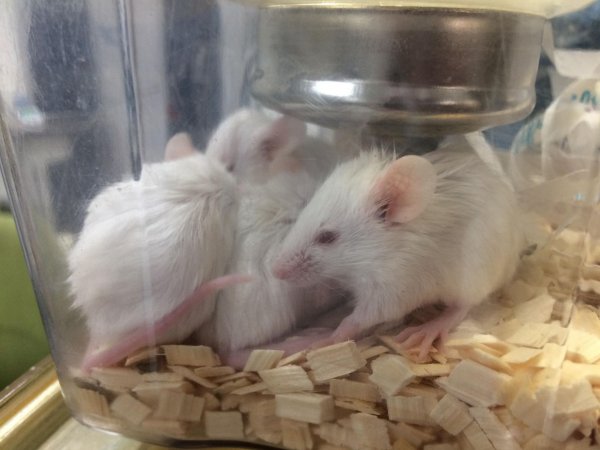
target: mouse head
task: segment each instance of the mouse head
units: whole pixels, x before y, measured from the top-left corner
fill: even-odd
[[[363,155],[338,167],[319,189],[303,211],[283,242],[272,269],[275,277],[303,286],[311,285],[323,279],[347,280],[357,276],[366,275],[374,268],[380,267],[393,249],[392,243],[397,233],[402,232],[402,225],[417,219],[424,211],[432,199],[436,184],[436,172],[430,162],[421,157],[409,155],[390,162],[374,151]]]
[[[274,120],[268,118],[260,112],[247,109],[242,109],[225,120],[216,130],[209,141],[206,153],[210,156],[218,159],[241,181],[253,183],[263,183],[273,174],[283,171],[295,169],[296,162],[291,156],[292,151],[306,139],[306,125],[300,120],[287,116],[283,116]]]

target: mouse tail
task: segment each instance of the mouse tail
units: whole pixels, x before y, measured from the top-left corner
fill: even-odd
[[[240,274],[232,274],[219,277],[201,284],[176,308],[158,320],[154,324],[137,328],[112,346],[92,353],[88,351],[82,363],[82,370],[88,374],[93,367],[104,367],[112,365],[120,361],[128,355],[152,342],[160,341],[165,334],[194,308],[210,296],[221,290],[234,285],[251,281],[251,276]]]

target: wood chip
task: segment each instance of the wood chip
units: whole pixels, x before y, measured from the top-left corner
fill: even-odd
[[[538,434],[532,438],[524,445],[523,450],[565,450],[563,444],[557,442],[552,440],[546,436],[542,434]]]
[[[276,441],[281,442],[281,419],[276,416],[275,411],[275,399],[268,399],[255,402],[250,406],[248,416],[249,425],[254,431],[258,437],[266,436],[270,439],[264,439],[270,442]]]
[[[436,398],[428,397],[415,397],[395,396],[387,398],[388,417],[392,420],[411,424],[428,426],[435,425],[435,421],[431,418],[430,414],[437,404]]]
[[[326,443],[320,443],[317,448],[317,450],[351,450],[347,447],[344,447],[330,444]]]
[[[186,379],[203,387],[211,389],[217,387],[216,384],[204,378],[200,377],[191,369],[187,367],[181,366],[168,366],[169,370],[173,371],[174,373],[178,374]]]
[[[110,409],[114,415],[128,422],[138,425],[152,413],[152,409],[143,403],[128,394],[119,395],[111,404]]]
[[[216,367],[202,367],[194,369],[194,373],[198,376],[202,378],[208,378],[221,377],[231,375],[235,373],[235,369],[231,367],[227,366],[218,366]]]
[[[154,406],[158,404],[159,398],[162,392],[168,392],[170,391],[186,393],[190,394],[194,392],[193,386],[187,381],[180,381],[176,382],[148,382],[140,383],[131,390],[135,393],[136,397],[146,404]]]
[[[213,392],[217,394],[222,395],[229,394],[244,387],[248,386],[252,383],[245,378],[241,378],[236,380],[225,383],[217,387]]]
[[[284,355],[284,351],[276,350],[253,350],[248,359],[243,370],[245,372],[257,372],[268,369],[274,368]]]
[[[301,363],[306,361],[306,354],[309,352],[306,350],[302,350],[304,351],[301,351],[291,355],[284,358],[279,361],[276,367],[279,367],[291,364],[301,364]]]
[[[493,350],[500,356],[510,351],[512,347],[504,342],[495,335],[489,334],[481,334],[475,333],[466,337],[459,335],[450,335],[444,346],[448,349],[458,348],[456,349],[477,347],[489,352]],[[522,326],[521,322],[516,320],[511,320],[500,325],[494,328],[494,332],[503,335],[508,331],[512,332]]]
[[[76,388],[74,391],[76,402],[80,409],[87,414],[105,417],[109,417],[110,413],[108,402],[105,396],[94,390],[80,388]]]
[[[403,355],[407,354],[406,349],[404,349],[401,344],[396,341],[395,336],[381,335],[377,335],[378,339],[386,346],[391,349],[391,350],[397,354]]]
[[[600,317],[597,308],[593,308],[584,306],[580,306],[573,311],[572,319],[570,324],[570,328],[575,330],[582,331],[600,338]]]
[[[600,364],[582,364],[569,361],[565,361],[561,369],[561,384],[573,384],[585,379],[593,385],[593,386],[600,387]]]
[[[489,407],[496,405],[500,405],[504,403],[504,391],[511,377],[469,360],[464,360],[458,364],[447,379],[447,383],[442,386],[447,392],[451,393],[468,404],[472,405]],[[437,379],[438,384],[443,383],[444,378]]]
[[[358,413],[351,415],[352,428],[356,435],[357,439],[358,448],[380,450],[387,450],[391,448],[391,444],[387,428],[386,422],[383,420],[371,415],[363,413]]]
[[[546,402],[540,397],[526,388],[522,388],[517,393],[512,400],[509,409],[515,417],[534,429],[545,434],[556,441],[563,442],[580,426],[581,422],[577,419],[557,418],[552,416],[549,409],[551,404],[547,401],[553,402],[555,397],[554,390],[550,388],[546,392]]]
[[[300,366],[284,366],[278,368],[260,371],[259,374],[271,393],[276,394],[307,391],[308,392],[312,391],[314,387],[312,382],[305,371]]]
[[[259,378],[256,374],[249,372],[237,372],[232,374],[213,378],[211,381],[217,384],[222,384],[231,381],[242,379],[246,379],[252,382],[257,380],[258,382]]]
[[[493,412],[486,408],[478,407],[474,407],[469,410],[471,415],[485,434],[488,439],[496,449],[500,449],[515,450],[520,449],[519,445],[514,439],[501,421],[495,416]]]
[[[92,377],[99,381],[100,385],[108,389],[119,391],[123,390],[126,391],[132,388],[142,382],[142,375],[135,370],[126,368],[107,367],[105,368],[93,368],[91,372]]]
[[[431,397],[437,400],[441,399],[446,393],[445,391],[437,387],[430,386],[425,384],[412,384],[407,386],[400,391],[400,394],[404,396],[420,396]]]
[[[520,365],[528,363],[541,355],[542,351],[543,350],[524,347],[517,347],[509,352],[502,356],[502,360],[508,364],[516,365]]]
[[[471,423],[473,419],[469,412],[468,406],[450,394],[446,394],[429,413],[434,422],[441,426],[445,430],[452,435],[456,436],[466,428]]]
[[[453,368],[453,366],[449,364],[410,364],[411,371],[415,376],[422,377],[433,377],[446,376],[450,373]]]
[[[336,424],[330,423],[324,423],[315,428],[315,434],[328,443],[332,445],[350,448],[357,448],[357,437],[355,432],[353,429]]]
[[[290,449],[297,450],[308,450],[312,449],[314,445],[311,432],[308,423],[300,422],[288,419],[281,419],[281,427],[283,446]]]
[[[360,352],[361,357],[365,359],[366,360],[368,360],[375,357],[389,352],[389,350],[387,347],[379,345],[380,346],[375,346],[369,347],[365,349]]]
[[[258,383],[239,388],[231,392],[231,394],[236,395],[244,396],[252,393],[259,392],[263,391],[267,389],[267,384],[263,382]]]
[[[578,288],[583,292],[589,293],[600,294],[600,281],[594,280],[579,280],[578,284]]]
[[[437,444],[429,444],[423,447],[423,450],[459,450],[458,446],[454,444],[448,443],[441,443]]]
[[[585,363],[595,363],[600,361],[600,337],[586,332],[574,329],[570,329],[566,344],[569,357],[572,360]]]
[[[552,343],[544,345],[540,357],[535,360],[531,365],[532,367],[547,368],[552,368],[556,369],[561,368],[565,360],[567,352],[567,347]]]
[[[334,402],[333,397],[326,395],[310,393],[294,393],[292,394],[279,394],[275,396],[276,406],[276,414],[278,417],[316,424],[320,424],[327,421],[333,420],[335,416]]]
[[[555,323],[550,324],[538,323],[529,323],[523,325],[511,335],[506,337],[505,342],[526,347],[541,348],[546,344],[551,342],[561,345],[565,343],[568,335],[568,330]]]
[[[465,358],[481,364],[493,370],[509,374],[512,374],[514,371],[512,367],[499,357],[485,351],[480,347],[473,347],[471,348],[461,350],[461,355]]]
[[[236,409],[240,409],[243,397],[235,394],[225,393],[227,394],[221,395],[221,403],[220,401],[221,410],[226,411],[230,411]]]
[[[545,293],[530,300],[524,303],[516,305],[514,312],[515,317],[524,323],[546,323],[550,321],[556,300],[549,294]]]
[[[339,397],[359,400],[367,402],[377,402],[381,400],[381,396],[376,386],[372,384],[347,380],[333,379],[329,385],[329,393],[335,397]]]
[[[206,434],[209,438],[226,439],[244,439],[244,429],[243,425],[242,414],[238,412],[226,412],[206,411],[204,421]]]
[[[392,445],[392,450],[418,450],[418,448],[414,446],[409,442],[402,438],[398,438],[400,439],[395,440]]]
[[[180,392],[170,391],[162,391],[159,397],[158,405],[152,416],[157,419],[178,420],[193,422],[200,422],[204,408],[205,401],[203,397],[198,397]]]
[[[512,319],[501,323],[489,331],[499,340],[504,341],[515,334],[515,333],[521,329],[524,325],[520,320],[516,319]]]
[[[411,367],[410,362],[403,357],[398,355],[383,355],[371,362],[372,374],[369,378],[371,382],[377,385],[386,396],[393,396],[400,392],[400,390],[416,379]]]
[[[199,345],[201,346],[179,345],[163,345],[162,348],[165,353],[168,365],[177,366],[213,367],[220,365],[220,360],[210,347]]]
[[[205,392],[203,396],[205,403],[204,409],[208,411],[212,411],[221,409],[220,408],[220,402],[216,396],[209,392]]]
[[[432,442],[437,438],[434,435],[420,428],[404,423],[394,423],[388,422],[387,426],[389,434],[392,440],[396,440],[403,439],[407,441],[412,445],[420,449],[424,444]]]
[[[378,409],[374,403],[366,402],[360,400],[348,399],[335,399],[335,405],[340,408],[352,411],[361,412],[374,415],[381,415],[382,411]]]
[[[448,359],[449,359],[447,356],[440,352],[430,351],[430,356],[434,362],[437,362],[438,364],[442,364],[444,365],[448,363]]]
[[[156,359],[164,355],[164,351],[159,347],[153,347],[140,350],[133,354],[127,358],[124,365],[127,367],[141,363],[145,363]]]
[[[177,373],[169,372],[151,372],[142,374],[142,382],[180,382],[184,380],[183,376]]]
[[[144,420],[141,424],[142,427],[150,431],[154,434],[160,433],[169,436],[180,438],[186,435],[189,427],[187,423],[175,420],[168,420],[160,419],[150,418]]]
[[[463,435],[466,441],[473,449],[478,450],[496,450],[480,427],[477,423],[473,421],[464,429]]]
[[[574,416],[579,414],[583,414],[592,411],[600,411],[600,403],[594,394],[592,387],[586,379],[569,386],[560,386],[553,395],[555,396],[553,403],[553,415],[559,415]]]
[[[360,354],[354,341],[349,341],[315,350],[307,353],[307,361],[314,374],[315,380],[318,383],[349,374],[365,366],[366,361]]]

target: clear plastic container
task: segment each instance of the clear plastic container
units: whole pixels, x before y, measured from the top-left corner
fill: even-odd
[[[539,65],[545,19],[590,2],[474,2],[321,2],[89,0],[52,2],[1,0],[0,5],[0,162],[65,398],[75,418],[88,425],[160,444],[249,444],[295,449],[484,448],[592,448],[600,438],[600,275],[598,211],[599,81],[588,74],[566,76],[549,43]],[[558,43],[568,41],[570,18],[590,33],[577,29],[577,36],[593,37],[595,8],[561,18]],[[590,38],[584,58],[591,62],[600,43]]]

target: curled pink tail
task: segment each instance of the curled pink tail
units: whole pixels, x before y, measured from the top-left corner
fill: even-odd
[[[94,367],[103,367],[115,364],[133,352],[145,346],[150,341],[159,342],[166,333],[183,317],[190,312],[192,308],[203,302],[209,296],[221,290],[230,286],[251,281],[251,277],[247,275],[233,274],[219,277],[201,284],[176,308],[150,326],[143,326],[136,329],[121,339],[111,347],[86,355],[82,364],[82,370],[87,373]]]

